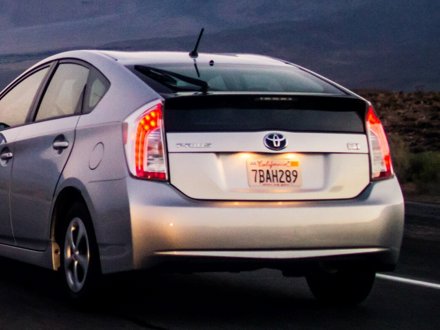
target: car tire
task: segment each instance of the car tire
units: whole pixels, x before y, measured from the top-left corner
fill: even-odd
[[[345,269],[329,271],[330,270],[319,269],[306,276],[307,282],[311,291],[315,297],[320,301],[327,304],[348,305],[355,305],[360,303],[368,297],[374,283],[375,276],[375,272],[371,270],[359,269]]]
[[[61,252],[61,275],[68,294],[74,301],[81,302],[93,297],[97,289],[98,280],[101,275],[98,250],[90,216],[86,207],[80,203],[76,203],[67,211],[60,240]]]

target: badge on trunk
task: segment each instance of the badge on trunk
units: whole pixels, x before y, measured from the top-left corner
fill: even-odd
[[[287,140],[282,134],[278,133],[268,133],[264,138],[264,144],[268,149],[276,151],[283,150],[287,145]]]

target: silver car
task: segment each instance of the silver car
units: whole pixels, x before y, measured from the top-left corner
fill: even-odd
[[[393,270],[397,262],[402,238],[404,213],[402,193],[392,167],[389,148],[382,125],[370,103],[346,89],[302,67],[266,56],[231,54],[193,54],[174,52],[71,51],[52,56],[31,67],[2,91],[0,99],[0,255],[59,271],[64,280],[67,291],[73,298],[84,299],[93,293],[101,275],[140,269],[181,271],[186,272],[251,270],[268,267],[278,269],[286,276],[305,276],[314,295],[323,302],[358,303],[369,295],[377,271]]]

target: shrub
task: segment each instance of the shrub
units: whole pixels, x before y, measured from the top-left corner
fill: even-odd
[[[415,186],[418,194],[440,195],[440,152],[431,151],[418,153],[411,153],[404,141],[397,136],[389,136],[390,147],[391,149],[394,169],[398,178],[401,183],[413,183]]]
[[[410,165],[408,171],[407,176],[410,182],[414,182],[416,186],[419,193],[428,194],[432,194],[436,195],[440,194],[440,152],[422,152],[424,153],[412,154],[410,156]]]
[[[395,171],[401,183],[405,183],[410,180],[410,176],[411,170],[410,172],[411,162],[411,154],[405,142],[398,136],[392,135],[388,136],[391,150],[393,165]]]

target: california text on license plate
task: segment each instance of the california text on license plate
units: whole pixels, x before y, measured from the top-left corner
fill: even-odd
[[[287,186],[301,186],[301,175],[299,161],[297,160],[265,158],[266,159],[253,159],[247,160],[247,164],[248,182],[250,186],[274,186],[278,187]]]

